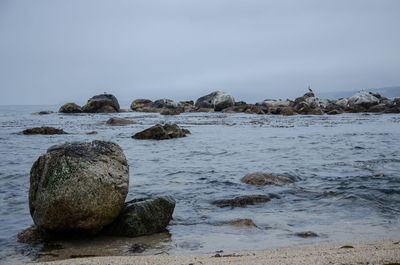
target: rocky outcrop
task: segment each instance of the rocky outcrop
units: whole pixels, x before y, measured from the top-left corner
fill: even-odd
[[[270,197],[265,195],[250,195],[246,196],[241,196],[230,199],[217,200],[211,203],[221,208],[228,207],[245,207],[248,205],[253,205],[259,203],[264,203],[270,201]]]
[[[134,237],[153,234],[164,231],[166,227],[172,218],[172,216],[175,206],[175,202],[173,198],[169,196],[159,197],[151,199],[143,199],[135,200],[125,203],[124,207],[117,219],[109,226],[105,229],[106,233],[115,236],[121,236]]]
[[[37,127],[33,128],[25,129],[22,133],[26,135],[41,134],[46,135],[63,134],[67,134],[64,130],[52,127],[43,126],[41,127]]]
[[[113,117],[108,120],[107,120],[106,124],[113,126],[123,126],[131,124],[135,124],[137,123],[131,120],[121,118],[117,117]]]
[[[212,108],[216,111],[220,111],[226,108],[231,107],[235,105],[235,101],[233,97],[227,93],[225,92],[220,91],[216,91],[205,96],[201,97],[197,100],[195,104],[196,108],[200,109],[201,108]]]
[[[72,102],[68,103],[67,103],[61,106],[59,110],[60,113],[80,113],[82,112],[82,108],[78,105]]]
[[[135,100],[131,103],[130,108],[134,111],[140,111],[140,109],[152,103],[152,101],[148,99],[137,99]]]
[[[181,128],[175,124],[166,124],[164,125],[158,124],[154,126],[147,129],[143,131],[139,132],[132,136],[132,138],[137,139],[146,139],[161,140],[177,138],[182,137],[186,137],[186,134],[190,134],[190,131],[186,129]]]
[[[114,95],[110,94],[101,94],[93,97],[89,99],[87,103],[82,108],[83,112],[92,113],[108,113],[119,112],[120,107],[118,101]]]
[[[248,184],[257,186],[274,185],[282,185],[290,183],[294,183],[292,182],[294,181],[289,178],[272,174],[257,172],[253,173],[251,173],[244,176],[241,180],[241,182]]]
[[[129,169],[125,156],[121,148],[116,143],[101,141],[94,141],[90,143],[69,143],[49,148],[46,154],[39,157],[32,167],[31,171],[29,195],[29,209],[35,225],[44,229],[56,231],[70,231],[94,229],[98,229],[112,222],[119,214],[122,208],[128,191]]]
[[[348,106],[352,107],[353,106],[361,106],[365,108],[368,108],[375,105],[379,104],[380,100],[375,96],[371,93],[369,93],[365,91],[362,91],[348,98],[347,101]],[[381,96],[378,93],[379,97]]]

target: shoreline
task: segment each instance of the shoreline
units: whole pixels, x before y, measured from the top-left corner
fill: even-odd
[[[271,250],[255,251],[240,253],[189,256],[179,255],[160,255],[138,256],[112,256],[68,259],[48,262],[28,263],[29,264],[64,265],[62,264],[194,264],[295,264],[393,264],[400,264],[400,239],[386,239],[384,240],[379,240],[348,243],[333,243],[314,245],[280,248]]]

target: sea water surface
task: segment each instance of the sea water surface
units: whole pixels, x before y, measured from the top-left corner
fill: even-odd
[[[46,109],[58,110],[56,106],[0,106],[0,264],[15,264],[37,260],[49,260],[98,255],[141,255],[165,253],[172,254],[198,254],[213,255],[217,252],[228,253],[315,243],[356,241],[400,237],[400,115],[352,114],[314,116],[310,115],[278,116],[242,114],[204,113],[186,113],[176,116],[163,116],[151,113],[85,114],[68,115],[56,113],[48,115],[35,115],[31,113]],[[150,196],[171,195],[176,201],[176,208],[167,232],[151,236],[135,238],[99,237],[82,240],[61,241],[51,245],[17,243],[17,233],[33,224],[28,207],[29,173],[32,165],[50,146],[66,142],[101,140],[117,142],[122,148],[130,166],[130,187],[127,200]],[[192,132],[188,137],[161,141],[131,139],[133,134],[156,124],[156,123],[176,123]],[[241,183],[240,178],[249,173],[258,171],[285,176],[294,180],[293,185],[257,187]],[[210,203],[215,200],[255,194],[269,195],[273,198],[270,202],[239,208],[218,208]],[[22,135],[21,130],[39,126],[51,126],[64,129],[69,135]],[[237,218],[251,218],[258,228],[232,227],[222,223]],[[133,120],[138,124],[124,126],[108,126],[106,122],[113,115]],[[300,238],[293,234],[307,231],[317,233],[320,237]],[[97,135],[86,135],[92,131],[98,131]]]

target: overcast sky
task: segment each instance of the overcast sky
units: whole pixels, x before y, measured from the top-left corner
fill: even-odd
[[[1,91],[0,104],[58,104],[73,100],[82,105],[91,96],[105,92],[113,93],[121,101],[129,102],[137,98],[169,98],[177,100],[195,99],[215,90],[223,90],[233,95],[235,99],[253,102],[268,98],[294,98],[306,92],[309,83],[315,92],[353,90],[400,85],[400,1],[396,0],[325,0],[306,1],[228,0],[162,0],[158,1],[146,0],[113,1],[89,0],[34,0],[0,0],[0,87]]]

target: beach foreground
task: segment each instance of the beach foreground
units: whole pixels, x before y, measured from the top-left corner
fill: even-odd
[[[223,253],[210,256],[188,256],[166,255],[134,256],[119,256],[97,257],[62,260],[52,262],[36,263],[35,264],[59,265],[64,264],[400,264],[400,239],[389,240],[371,241],[347,244],[331,244],[311,246],[294,247],[243,253],[239,254],[225,254]]]

